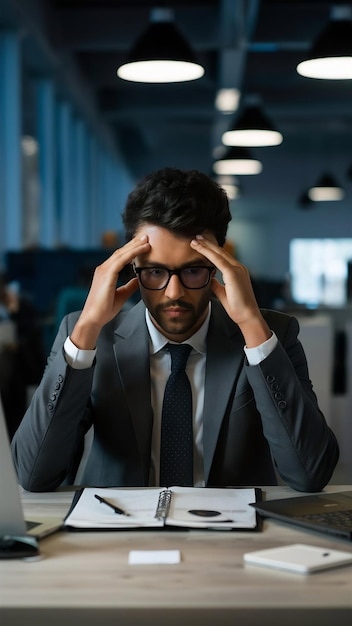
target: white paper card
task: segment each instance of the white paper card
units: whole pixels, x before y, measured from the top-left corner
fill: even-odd
[[[144,550],[140,551],[136,550],[132,550],[129,554],[128,562],[130,565],[141,564],[175,564],[180,563],[181,559],[180,550]]]

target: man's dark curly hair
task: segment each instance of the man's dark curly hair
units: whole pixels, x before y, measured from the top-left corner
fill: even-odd
[[[214,234],[220,246],[224,246],[228,224],[231,219],[227,195],[223,189],[206,175],[196,170],[184,171],[174,168],[164,168],[150,174],[140,181],[132,192],[128,196],[125,209],[122,216],[127,240],[131,239],[142,224],[147,223],[154,224],[179,235],[193,237],[208,230]]]

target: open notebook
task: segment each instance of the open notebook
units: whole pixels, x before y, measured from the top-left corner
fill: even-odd
[[[37,540],[57,530],[62,524],[62,520],[53,518],[43,519],[34,519],[30,521],[26,521],[23,513],[21,496],[11,452],[2,402],[0,396],[0,496],[1,500],[0,515],[0,558],[17,558],[33,556],[39,553]]]
[[[65,520],[65,526],[77,529],[103,529],[107,530],[173,527],[192,529],[235,530],[257,531],[261,530],[258,518],[250,504],[261,498],[261,490],[257,488],[204,488],[175,486],[167,488],[86,488],[75,494],[71,509]]]

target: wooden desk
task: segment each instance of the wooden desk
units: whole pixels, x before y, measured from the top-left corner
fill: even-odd
[[[262,533],[199,531],[179,531],[59,532],[41,541],[42,559],[37,561],[0,561],[0,626],[78,626],[106,625],[181,626],[270,626],[306,626],[350,626],[352,622],[352,565],[305,576],[243,565],[243,552],[298,542],[352,551],[352,545],[345,541],[332,539],[273,521],[266,521]],[[23,494],[26,514],[64,515],[71,500],[70,491],[48,494]],[[128,554],[131,549],[180,549],[183,561],[177,565],[128,565]],[[267,498],[301,495],[287,488],[263,488]],[[334,491],[352,488],[333,485],[328,490]]]

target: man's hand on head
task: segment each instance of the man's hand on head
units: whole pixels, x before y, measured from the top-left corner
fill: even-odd
[[[214,241],[199,234],[190,244],[192,248],[196,250],[211,262],[222,275],[223,285],[214,277],[212,281],[212,289],[214,294],[219,300],[229,316],[240,328],[245,340],[247,347],[256,347],[265,341],[271,336],[271,332],[262,315],[255,297],[248,269]]]
[[[150,248],[148,236],[139,237],[135,237],[122,247],[114,251],[109,258],[95,269],[92,283],[84,307],[71,336],[71,340],[79,349],[94,349],[100,332],[103,326],[113,319],[122,308],[125,303],[138,288],[138,278],[133,278],[124,285],[117,287],[118,278],[121,270],[137,256],[148,252]]]

